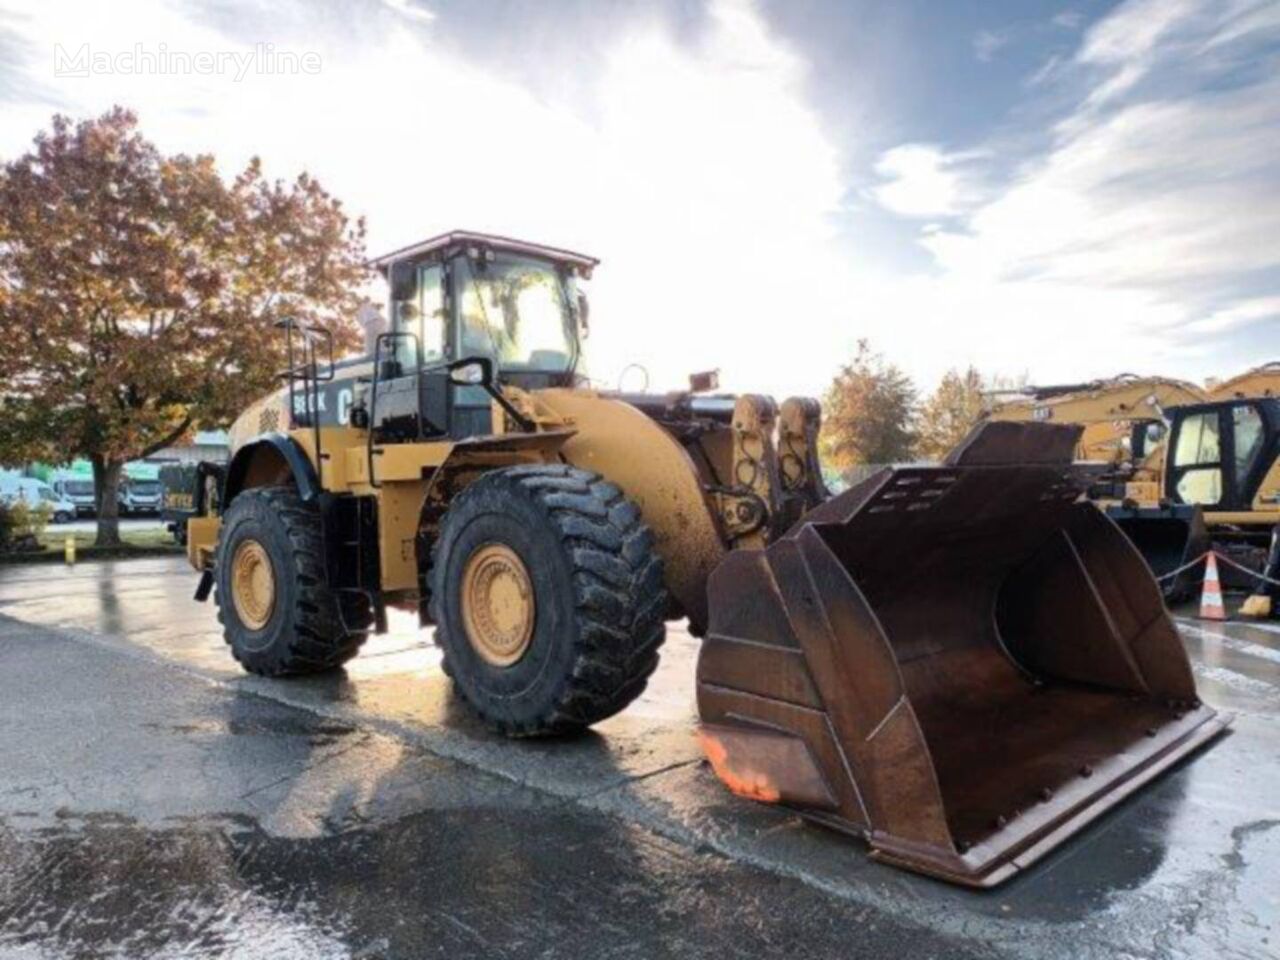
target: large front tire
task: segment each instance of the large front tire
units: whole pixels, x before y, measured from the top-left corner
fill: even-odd
[[[237,661],[249,672],[266,676],[300,675],[334,669],[352,658],[366,638],[372,615],[366,601],[357,594],[339,596],[327,588],[319,511],[287,486],[248,489],[237,496],[221,519],[216,567],[216,596],[225,639]]]
[[[435,547],[431,576],[431,606],[445,667],[463,698],[491,727],[514,737],[577,731],[620,711],[641,693],[656,665],[665,632],[664,614],[667,604],[661,561],[636,505],[599,475],[563,465],[529,465],[496,470],[470,484],[449,507]]]

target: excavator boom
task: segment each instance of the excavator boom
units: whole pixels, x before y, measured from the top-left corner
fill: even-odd
[[[1127,448],[1134,424],[1162,421],[1167,407],[1204,402],[1207,394],[1193,383],[1162,377],[1141,377],[1130,374],[1123,374],[1109,379],[1052,387],[1028,387],[1017,396],[995,406],[987,417],[991,420],[1083,425],[1084,429],[1075,453],[1076,459],[1120,462],[1129,460],[1136,452]],[[1148,462],[1158,462],[1153,449],[1141,452]]]

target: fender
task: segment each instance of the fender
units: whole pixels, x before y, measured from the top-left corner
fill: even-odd
[[[277,432],[270,432],[254,437],[237,450],[229,463],[224,482],[221,503],[224,511],[234,497],[245,488],[245,484],[253,459],[264,449],[270,449],[281,457],[291,476],[303,501],[312,502],[320,493],[320,483],[314,467],[303,448],[288,435]]]

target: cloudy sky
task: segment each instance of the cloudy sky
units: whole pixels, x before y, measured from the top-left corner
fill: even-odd
[[[90,116],[120,102],[139,112],[145,132],[168,151],[213,151],[229,173],[258,153],[274,176],[309,170],[369,222],[372,255],[453,227],[489,230],[583,250],[605,260],[593,283],[592,375],[611,384],[631,361],[646,367],[654,387],[675,386],[688,371],[720,366],[727,387],[815,394],[863,336],[928,388],[952,365],[1051,383],[1129,371],[1204,378],[1280,357],[1280,0],[655,0],[364,0],[0,1],[0,158],[21,152],[54,111]],[[214,68],[203,74],[161,56],[213,54]],[[68,75],[87,51],[89,76]]]

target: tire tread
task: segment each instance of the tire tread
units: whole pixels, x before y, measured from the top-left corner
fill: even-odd
[[[245,500],[257,502],[282,521],[290,544],[291,569],[294,582],[294,632],[285,645],[272,656],[245,655],[232,640],[219,591],[215,591],[219,622],[223,624],[225,639],[235,659],[248,671],[259,675],[276,677],[324,672],[340,666],[354,657],[367,638],[373,617],[367,604],[343,603],[345,599],[325,586],[323,537],[318,509],[304,502],[293,487],[275,486],[253,488],[238,495],[228,512]],[[216,556],[221,558],[222,538],[227,528],[225,522],[220,531]]]
[[[551,708],[535,721],[519,724],[486,715],[483,704],[475,701],[461,685],[459,691],[490,726],[507,735],[523,737],[566,733],[582,729],[619,712],[642,693],[659,660],[659,649],[665,637],[664,615],[668,605],[661,559],[638,508],[614,485],[595,473],[560,464],[520,466],[496,470],[479,479],[459,495],[459,500],[477,494],[485,486],[502,485],[510,494],[528,496],[550,521],[571,567],[577,625],[573,666],[563,677]],[[442,535],[433,548],[431,572],[431,615],[437,626],[437,641],[444,650],[444,670],[455,676],[443,634],[448,628],[440,614],[439,599],[444,590],[445,570],[437,554]]]

